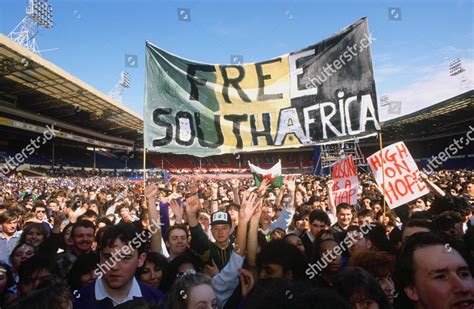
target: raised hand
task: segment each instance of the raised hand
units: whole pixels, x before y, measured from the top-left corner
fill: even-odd
[[[195,180],[193,179],[195,178],[192,178],[188,186],[188,191],[190,195],[194,195],[197,194],[198,188],[198,186]]]
[[[243,221],[248,222],[251,218],[254,212],[256,207],[258,206],[256,202],[257,202],[257,194],[256,194],[252,192],[244,192],[242,198],[241,205],[239,213],[239,222]]]
[[[330,179],[326,182],[326,187],[327,185],[328,189],[332,190],[334,185],[334,180]]]
[[[419,174],[419,178],[424,181],[425,181],[429,180],[428,176],[423,172],[420,171]]]
[[[288,191],[293,192],[295,192],[296,188],[296,177],[294,176],[288,176],[288,178],[286,180],[286,184]]]
[[[186,212],[189,215],[187,216],[191,215],[196,216],[197,213],[201,207],[199,199],[196,195],[192,195],[194,196],[191,196],[187,199],[185,204]]]
[[[231,186],[231,188],[234,189],[238,189],[240,185],[240,181],[237,179],[232,179],[230,180]]]
[[[178,221],[181,222],[183,218],[183,216],[184,210],[180,203],[175,199],[171,199],[170,202],[170,207],[175,216],[177,223]]]
[[[204,270],[204,272],[212,278],[213,277],[219,273],[219,269],[215,263],[213,259],[212,261],[213,266],[209,265],[205,265]]]
[[[260,219],[262,212],[262,203],[263,205],[262,199],[258,199],[256,203],[258,203],[257,204],[251,218],[251,222],[255,222],[258,226],[259,221],[260,223]]]
[[[65,216],[63,212],[61,211],[54,211],[52,215],[54,221],[54,225],[61,225],[65,218]]]
[[[255,284],[255,279],[252,273],[252,272],[249,271],[242,268],[240,270],[240,279],[241,285],[242,297],[245,298],[250,292]]]
[[[264,197],[266,194],[268,189],[271,185],[270,181],[268,179],[264,178],[260,184],[258,188],[258,196],[260,197]]]
[[[146,186],[145,191],[145,195],[148,200],[156,199],[156,198],[158,191],[158,190],[155,184],[150,184]]]
[[[212,182],[211,187],[211,192],[213,197],[217,197],[218,191],[218,187],[219,187],[217,183]]]

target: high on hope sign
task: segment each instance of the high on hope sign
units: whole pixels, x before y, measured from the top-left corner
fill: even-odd
[[[335,205],[342,203],[347,203],[352,205],[357,203],[357,192],[359,181],[358,183],[357,171],[353,161],[352,154],[346,157],[339,160],[333,164],[331,171],[331,177],[334,182],[333,189],[333,197]]]
[[[382,149],[368,158],[368,163],[374,175],[379,186],[384,189],[385,194],[385,198],[391,209],[395,208],[418,198],[430,192],[425,183],[418,178],[418,168],[407,148],[403,142],[398,142]],[[382,160],[384,165],[385,185],[383,185],[382,168]]]

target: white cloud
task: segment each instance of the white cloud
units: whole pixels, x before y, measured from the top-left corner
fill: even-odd
[[[455,76],[450,76],[447,66],[437,67],[437,73],[433,72],[434,67],[425,67],[421,69],[428,73],[407,87],[394,91],[386,93],[390,101],[402,101],[401,115],[394,115],[388,114],[388,107],[379,107],[379,112],[380,120],[384,121],[415,112],[419,110],[453,97],[469,90],[474,89],[473,85],[474,59],[462,59],[463,63],[462,65],[466,72]],[[463,76],[468,82],[461,82]]]

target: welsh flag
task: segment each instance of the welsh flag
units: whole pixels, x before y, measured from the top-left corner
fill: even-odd
[[[281,160],[279,160],[274,166],[269,169],[263,169],[254,165],[249,162],[250,171],[251,171],[254,177],[255,185],[258,187],[264,178],[269,180],[271,184],[271,188],[277,187],[281,187],[283,183],[283,181],[281,173]]]

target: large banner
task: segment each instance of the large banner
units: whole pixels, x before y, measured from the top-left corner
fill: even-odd
[[[357,204],[357,200],[359,180],[358,181],[357,170],[353,160],[352,155],[348,156],[340,159],[332,165],[331,170],[331,178],[334,182],[333,189],[332,187],[333,193],[332,197],[334,200],[334,205],[337,205],[341,203],[346,203],[352,205]]]
[[[230,153],[298,147],[365,137],[379,129],[375,87],[370,50],[371,38],[368,33],[367,19],[362,18],[324,41],[299,51],[261,62],[238,65],[218,65],[193,62],[173,55],[148,42],[146,44],[146,87],[144,117],[144,146],[152,151],[200,156],[208,156]]]
[[[392,209],[407,203],[429,193],[429,190],[424,182],[420,180],[418,176],[419,170],[414,160],[403,142],[398,142],[382,149],[369,157],[367,161],[375,177],[377,183],[384,193],[385,199]]]

